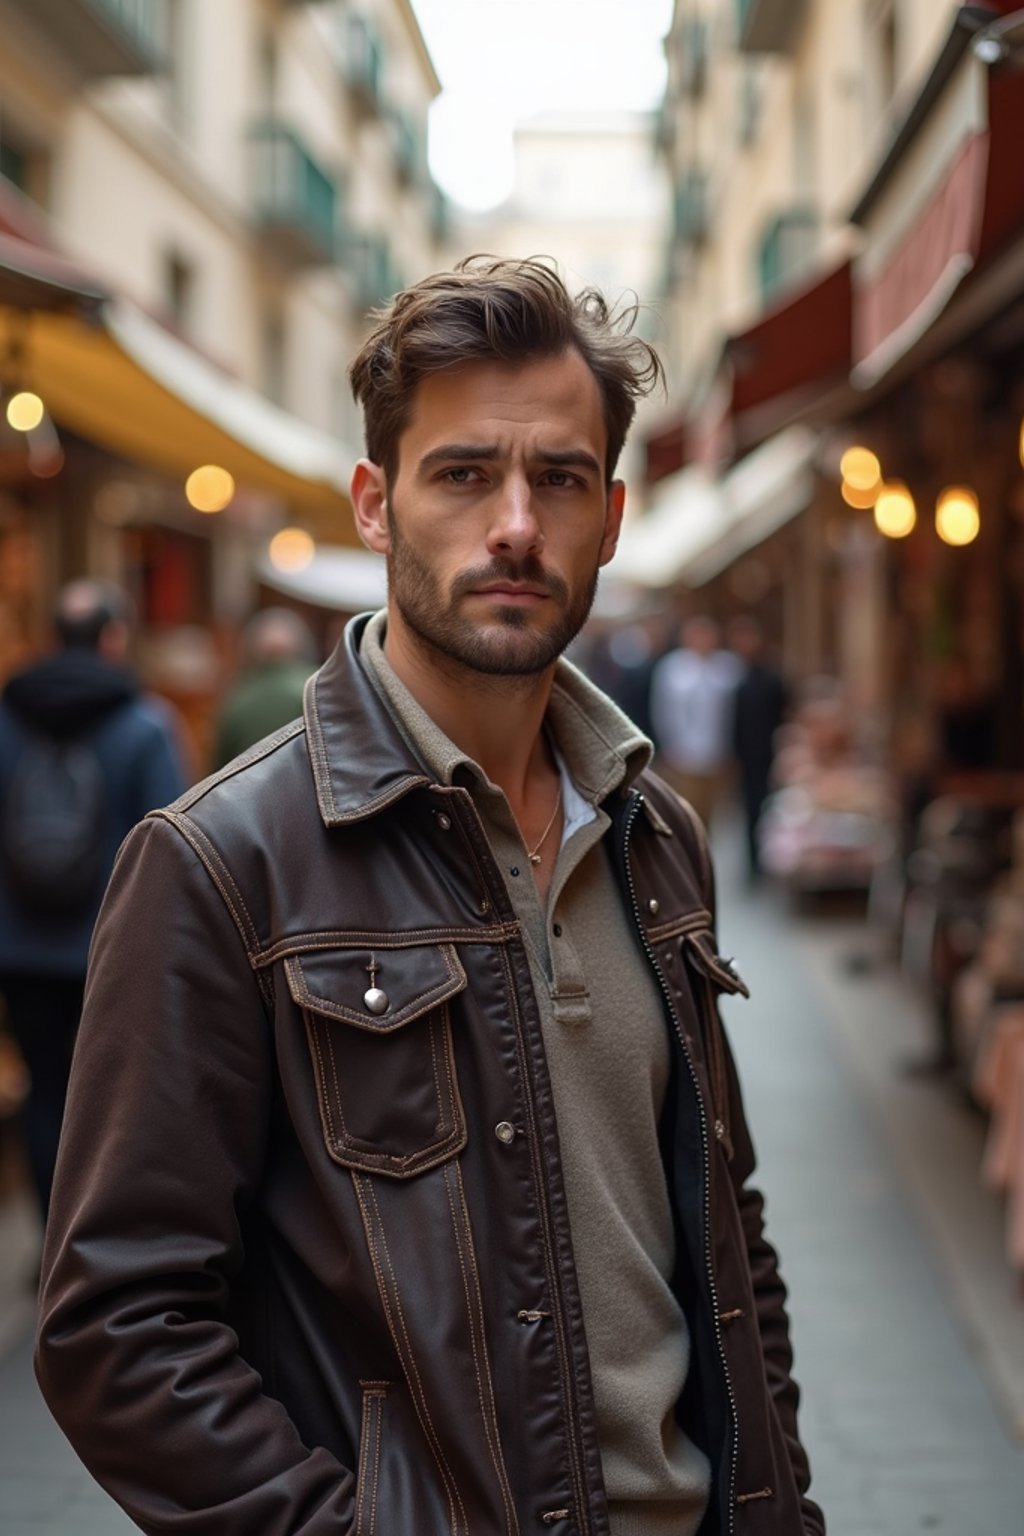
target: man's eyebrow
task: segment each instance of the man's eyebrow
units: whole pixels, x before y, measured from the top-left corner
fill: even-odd
[[[496,462],[501,456],[501,452],[497,444],[450,443],[441,445],[426,453],[419,461],[419,468],[429,468],[440,462]]]
[[[440,445],[427,452],[419,461],[419,469],[428,469],[441,462],[497,462],[504,456],[498,444],[449,443]],[[560,468],[586,468],[597,474],[601,474],[601,465],[593,454],[582,448],[572,448],[564,450],[538,449],[534,456],[537,461],[549,467]]]
[[[550,467],[565,468],[573,467],[590,469],[597,474],[601,474],[601,466],[596,458],[585,449],[572,448],[564,450],[537,450],[536,457],[538,461]]]

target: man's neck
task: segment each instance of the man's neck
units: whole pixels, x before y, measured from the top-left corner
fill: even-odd
[[[401,624],[389,623],[384,644],[385,655],[401,681],[437,726],[503,790],[518,817],[540,793],[546,800],[554,768],[541,731],[554,677],[554,665],[538,675],[508,677],[483,674],[442,655]]]

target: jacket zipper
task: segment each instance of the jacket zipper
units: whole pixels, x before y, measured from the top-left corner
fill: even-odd
[[[698,1107],[703,1159],[704,1248],[706,1273],[712,1309],[715,1337],[730,1409],[732,1425],[727,1523],[728,1533],[735,1531],[735,1501],[738,1459],[738,1409],[725,1352],[720,1320],[720,1307],[711,1249],[710,1142],[707,1115],[696,1072],[670,992],[643,926],[630,860],[630,844],[633,825],[643,805],[643,795],[636,794],[632,798],[625,825],[623,841],[623,858],[633,917],[642,947],[657,979],[668,1013],[679,1040],[692,1083]]]

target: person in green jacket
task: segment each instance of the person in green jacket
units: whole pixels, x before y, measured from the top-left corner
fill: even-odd
[[[311,629],[297,613],[281,606],[258,611],[243,628],[243,672],[223,702],[215,730],[212,769],[219,769],[256,742],[302,714],[303,689],[307,679],[317,664],[317,646]]]

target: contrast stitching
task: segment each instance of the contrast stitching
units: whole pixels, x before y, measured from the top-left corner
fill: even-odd
[[[372,1193],[372,1187],[367,1179],[364,1191],[364,1176],[353,1171],[351,1176],[364,1227],[369,1252],[387,1325],[410,1392],[411,1399],[428,1444],[432,1444],[432,1426],[425,1425],[418,1394],[410,1378],[410,1365],[415,1373],[414,1362],[407,1362],[397,1332],[386,1280],[380,1262],[373,1224],[366,1202],[366,1192]],[[443,1459],[434,1452],[448,1501],[453,1532],[459,1529],[453,1499],[453,1487]],[[417,1376],[417,1386],[422,1390]]]
[[[251,965],[253,948],[256,938],[256,931],[236,886],[209,841],[189,819],[167,808],[151,813],[153,819],[162,819],[174,827],[192,849],[218,891],[236,927]],[[256,972],[256,981],[265,1004],[272,1010],[274,1003],[273,983]],[[219,870],[223,870],[227,883],[221,877]],[[232,891],[237,899],[237,904],[232,898]]]
[[[381,1245],[393,1286],[395,1307],[408,1353],[409,1365],[416,1380],[416,1388],[422,1399],[423,1414],[426,1421],[424,1428],[433,1442],[438,1463],[449,1480],[463,1520],[468,1528],[465,1511],[454,1479],[444,1456],[440,1440],[435,1430],[416,1364],[402,1309],[401,1296],[387,1243],[383,1222],[374,1187],[369,1182],[368,1191],[370,1200],[373,1204],[379,1229]],[[456,1523],[453,1510],[453,1528]]]
[[[532,1132],[529,1139],[536,1197],[542,1213],[545,1209],[542,1171],[536,1131],[536,1115],[531,1090],[531,1077],[523,1037],[523,1021],[507,948],[500,953],[513,1023],[521,1079],[524,1110]],[[567,1435],[571,1436],[573,1419],[571,1402],[567,1385],[571,1375],[568,1347],[564,1329],[564,1316],[560,1309],[554,1307],[552,1316],[553,1330],[559,1361],[559,1386]],[[581,1470],[570,1444],[568,1457],[578,1508],[582,1511],[587,1508]],[[556,1266],[550,1243],[544,1242],[544,1257],[549,1289],[553,1298],[557,1293]],[[542,1219],[541,1226],[547,1239],[547,1223]]]
[[[173,824],[197,854],[210,874],[232,916],[245,944],[247,955],[251,961],[253,952],[258,940],[255,928],[234,882],[216,851],[195,823],[186,817],[168,809],[163,809],[154,814]]]
[[[186,791],[173,802],[171,809],[176,812],[187,810],[216,786],[269,755],[305,730],[305,722],[300,718],[277,730],[274,734],[248,749],[238,758],[233,760]]]
[[[466,986],[466,974],[452,946],[445,944],[436,947],[447,972],[447,977],[428,991],[419,994],[392,1015],[388,1024],[368,1022],[368,1016],[332,999],[311,992],[297,957],[288,957],[285,968],[290,983],[294,978],[295,984],[293,995],[297,1003],[311,1011],[337,1018],[373,1034],[389,1033],[420,1016],[438,1003],[442,1003]]]
[[[466,1298],[471,1324],[470,1333],[482,1413],[493,1465],[498,1478],[506,1514],[506,1531],[515,1532],[519,1529],[502,1454],[493,1386],[483,1320],[484,1311],[470,1217],[460,1165],[456,1164],[444,1172]],[[462,1211],[469,1262],[469,1272],[464,1260],[456,1213],[452,1199],[450,1180],[452,1173],[457,1187]],[[481,1374],[476,1341],[477,1331],[481,1341],[480,1355],[486,1380],[486,1390]],[[470,1294],[470,1273],[473,1285],[473,1298]],[[473,1299],[477,1304],[474,1312]]]
[[[521,923],[515,921],[483,927],[451,927],[383,932],[340,930],[329,931],[317,930],[290,936],[256,952],[251,958],[254,966],[264,967],[293,954],[329,949],[397,949],[444,943],[479,944],[506,943],[521,936]]]

